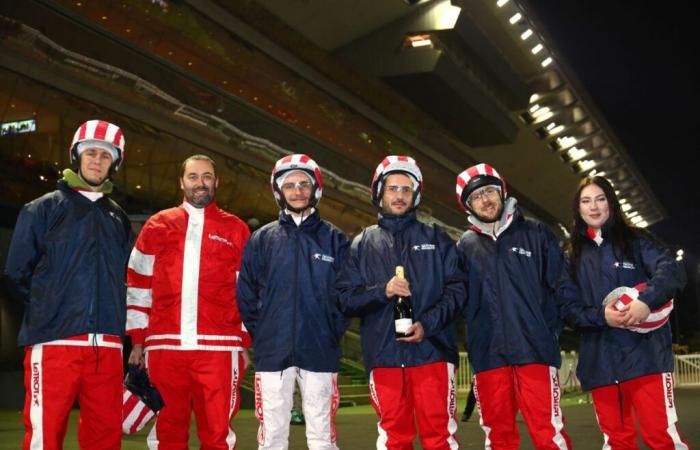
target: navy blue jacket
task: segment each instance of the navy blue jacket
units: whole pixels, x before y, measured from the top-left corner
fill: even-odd
[[[445,361],[457,364],[456,332],[453,320],[458,315],[464,300],[463,276],[458,268],[454,241],[439,227],[422,223],[417,220],[414,212],[400,216],[380,216],[379,224],[367,228],[353,240],[349,257],[339,277],[337,285],[342,309],[348,315],[361,317],[361,343],[367,372],[376,367],[401,367],[416,366],[439,361]],[[395,274],[395,268],[399,265],[404,266],[406,278],[410,284],[414,320],[421,321],[426,337],[420,344],[396,341],[393,314],[393,302],[385,296],[385,285]]]
[[[280,211],[279,220],[268,224],[253,233],[245,246],[237,287],[238,308],[245,325],[253,340],[255,367],[258,371],[281,371],[292,366],[315,372],[338,372],[340,353],[339,342],[349,322],[338,309],[335,287],[336,275],[347,252],[349,240],[337,227],[321,219],[317,210],[297,226],[290,215]]]
[[[557,283],[563,262],[563,255],[557,240],[551,231],[542,223],[524,218],[516,207],[511,223],[496,239],[472,229],[465,232],[457,245],[461,267],[467,274],[467,303],[464,313],[466,319],[469,345],[469,357],[475,372],[479,372],[505,366],[538,363],[559,368],[561,361],[558,339],[560,330],[555,294]]]
[[[116,203],[105,196],[94,202],[68,187],[65,181],[59,180],[58,189],[25,205],[18,218],[7,258],[5,276],[15,297],[21,299],[25,306],[25,312],[17,343],[22,346],[46,342],[87,333],[100,333],[120,336],[124,334],[126,301],[125,277],[130,247],[131,230],[128,217]]]
[[[602,301],[612,289],[622,286],[633,287],[642,282],[647,281],[646,287],[638,297],[653,310],[663,306],[683,285],[683,276],[677,263],[669,252],[646,238],[639,238],[633,242],[633,257],[622,257],[619,251],[614,252],[612,242],[607,239],[604,231],[602,244],[598,246],[590,238],[585,238],[577,274],[577,283],[573,278],[570,263],[565,268],[558,291],[561,315],[565,322],[580,332],[579,357],[577,375],[585,390],[613,384],[646,375],[673,371],[673,360],[670,322],[650,333],[641,333],[610,327],[605,322]]]

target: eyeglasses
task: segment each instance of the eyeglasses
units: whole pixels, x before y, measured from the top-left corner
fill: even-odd
[[[413,188],[411,186],[401,185],[402,186],[396,185],[389,185],[385,187],[386,191],[393,193],[401,193],[403,194],[412,192]]]
[[[488,186],[474,192],[470,195],[468,200],[471,203],[475,201],[481,201],[487,198],[492,198],[500,192],[498,188],[492,186]]]
[[[291,182],[282,184],[281,189],[284,191],[292,191],[298,189],[302,191],[307,191],[311,190],[312,183],[308,181],[295,182],[295,183]]]

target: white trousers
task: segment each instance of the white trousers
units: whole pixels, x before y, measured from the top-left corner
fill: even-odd
[[[337,384],[337,373],[323,372],[312,372],[294,367],[290,367],[281,372],[256,372],[255,379],[256,416],[259,422],[258,437],[259,450],[287,450],[295,381],[299,384],[302,400],[302,407],[305,418],[307,443],[309,450],[338,450],[334,420],[339,403],[339,394]]]

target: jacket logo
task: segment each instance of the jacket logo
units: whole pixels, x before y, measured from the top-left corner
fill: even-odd
[[[230,247],[234,247],[234,246],[231,242],[224,238],[214,234],[209,233],[208,235],[209,239],[217,241],[222,243]]]
[[[435,245],[433,244],[420,244],[416,245],[413,245],[411,248],[412,251],[420,251],[435,250]]]
[[[674,407],[673,396],[673,381],[671,373],[664,373],[664,382],[666,393],[667,408],[671,409]]]
[[[335,260],[335,258],[331,256],[322,254],[320,253],[315,253],[311,256],[313,260],[318,260],[326,262],[333,263]]]
[[[633,263],[627,262],[614,262],[613,266],[616,268],[628,269],[632,270],[636,269],[636,267]]]
[[[109,215],[114,219],[118,221],[120,223],[122,223],[122,219],[114,212],[113,211],[109,211]]]
[[[513,247],[510,249],[512,253],[522,255],[528,257],[528,258],[532,257],[532,252],[528,250],[524,249],[520,247]]]

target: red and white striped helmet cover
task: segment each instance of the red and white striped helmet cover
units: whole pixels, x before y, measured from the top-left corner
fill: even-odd
[[[271,174],[270,184],[274,197],[280,208],[284,208],[284,200],[281,193],[276,185],[276,178],[285,172],[293,170],[302,170],[312,176],[315,182],[314,189],[314,194],[313,205],[316,205],[321,199],[323,187],[323,181],[320,169],[314,160],[304,154],[291,154],[280,159],[276,162]]]
[[[507,185],[505,179],[491,166],[485,163],[481,163],[470,167],[457,175],[456,182],[456,190],[457,202],[463,210],[469,213],[470,211],[469,207],[466,203],[462,201],[462,195],[465,188],[468,188],[469,182],[474,178],[478,176],[490,176],[499,180],[501,184],[503,199],[507,198]]]
[[[417,207],[420,202],[424,184],[421,171],[415,160],[411,157],[398,155],[391,155],[384,158],[384,160],[377,166],[370,186],[371,190],[372,202],[379,207],[383,181],[386,175],[393,172],[402,172],[410,174],[417,182],[418,186],[414,191],[413,207]]]
[[[671,299],[661,307],[655,310],[652,310],[646,320],[633,328],[628,328],[632,331],[640,333],[646,333],[657,329],[664,325],[669,320],[670,314],[674,306],[673,301],[675,300]],[[625,287],[618,288],[612,292],[616,292],[617,301],[614,306],[618,309],[621,309],[634,300],[638,299],[639,293],[643,291],[646,286],[646,281],[637,285],[633,288]]]
[[[155,413],[134,394],[124,387],[123,398],[123,413],[122,430],[124,434],[132,434],[139,431],[151,420],[155,417]]]
[[[118,126],[103,120],[89,120],[81,125],[75,132],[70,148],[70,157],[72,162],[77,161],[78,157],[76,146],[81,142],[94,140],[104,142],[113,146],[116,150],[118,154],[118,158],[113,161],[116,170],[124,159],[125,141],[122,131]]]

